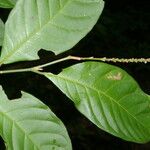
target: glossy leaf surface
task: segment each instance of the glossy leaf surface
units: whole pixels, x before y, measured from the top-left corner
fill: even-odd
[[[6,143],[6,145],[8,150],[70,150],[72,149],[69,137],[65,128],[63,124],[52,112],[47,106],[37,99],[30,95],[25,93],[23,93],[23,97],[21,99],[9,101],[4,94],[0,88],[0,134]]]
[[[37,53],[41,48],[52,51],[56,54],[58,54],[70,49],[82,39],[93,27],[97,21],[102,11],[105,3],[101,0],[19,0],[14,8],[11,13],[6,24],[5,30],[4,45],[2,50],[2,54],[0,64],[12,63],[17,61],[30,60],[38,59]]]
[[[3,42],[4,36],[4,24],[2,20],[0,18],[0,45],[1,47]]]
[[[5,8],[12,8],[15,4],[17,0],[0,0],[0,7]]]
[[[85,63],[78,64],[63,70],[60,74],[56,75],[48,73],[44,75],[49,79],[65,94],[74,102],[77,109],[96,125],[100,128],[114,135],[126,140],[135,142],[142,143],[150,141],[150,96],[144,93],[140,88],[133,78],[131,77],[124,71],[119,68],[107,64],[96,62],[87,62]]]

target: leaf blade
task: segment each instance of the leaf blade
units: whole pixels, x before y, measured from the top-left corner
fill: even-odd
[[[2,46],[4,37],[4,24],[2,20],[0,18],[0,46]]]
[[[23,97],[22,98],[18,100],[8,101],[2,101],[0,107],[0,134],[3,138],[7,145],[8,149],[23,150],[45,150],[46,148],[51,149],[59,149],[70,150],[72,149],[70,140],[66,130],[63,124],[46,105],[41,102],[32,96],[26,93],[23,93]],[[1,94],[3,95],[2,91],[0,91]]]
[[[13,8],[13,7],[15,4],[17,0],[0,0],[0,7],[5,8]]]
[[[80,64],[67,68],[61,73],[57,75],[49,74],[44,75],[49,79],[65,94],[74,102],[77,109],[96,125],[100,128],[114,135],[126,140],[135,142],[142,143],[146,142],[150,140],[150,130],[149,126],[150,118],[149,116],[150,112],[149,107],[150,101],[150,97],[142,92],[138,85],[127,73],[120,69],[107,64],[92,62],[88,62]]]
[[[52,51],[56,54],[61,53],[73,47],[80,40],[90,31],[97,21],[102,11],[105,3],[101,0],[85,0],[87,1],[79,0],[73,0],[51,1],[52,0],[44,1],[38,0],[34,1],[28,0],[19,0],[16,6],[10,15],[8,20],[6,23],[6,29],[5,33],[4,46],[2,52],[1,61],[0,63],[9,63],[17,61],[38,59],[37,53],[41,48]]]

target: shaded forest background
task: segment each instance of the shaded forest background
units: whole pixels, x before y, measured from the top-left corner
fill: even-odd
[[[47,52],[43,50],[39,51],[40,60],[32,62],[25,62],[17,63],[1,67],[1,69],[22,68],[22,67],[31,66],[35,64],[39,64],[47,62],[71,54],[71,55],[84,56],[107,57],[117,57],[121,58],[124,57],[128,58],[135,57],[137,58],[142,57],[150,57],[150,1],[146,0],[105,0],[106,4],[102,15],[98,22],[90,33],[71,50],[58,56],[56,56],[52,53]],[[144,144],[142,145],[124,141],[109,134],[99,129],[91,123],[82,115],[78,112],[70,101],[47,79],[33,73],[16,73],[18,74],[0,75],[0,85],[2,85],[8,95],[9,99],[19,98],[21,95],[20,91],[25,91],[32,94],[40,99],[50,107],[64,123],[67,128],[72,141],[74,150],[143,150],[150,150],[150,143]],[[150,94],[150,64],[122,64],[116,63],[116,65],[124,69],[131,75],[135,78],[141,87],[146,93]],[[56,73],[60,72],[61,69],[76,63],[77,62],[72,61],[68,61],[51,67],[47,67],[45,71],[50,71]],[[0,16],[5,22],[7,18],[10,11],[9,9],[0,9]],[[3,142],[1,139],[0,150],[5,149]]]

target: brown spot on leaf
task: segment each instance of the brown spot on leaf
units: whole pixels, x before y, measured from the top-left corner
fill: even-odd
[[[110,80],[121,80],[122,79],[122,75],[121,72],[117,72],[119,73],[113,75],[109,75],[106,77]]]

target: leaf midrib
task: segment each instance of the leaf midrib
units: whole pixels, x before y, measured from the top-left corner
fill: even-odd
[[[19,44],[11,50],[11,52],[7,55],[0,61],[0,65],[1,65],[10,57],[17,51],[18,48],[19,50],[22,45],[26,45],[24,44],[26,43],[33,37],[42,30],[43,30],[44,27],[48,25],[51,21],[57,17],[57,15],[59,15],[62,10],[70,3],[72,2],[72,0],[70,1],[68,0],[60,10],[51,18],[49,18],[49,20],[44,24],[43,25],[41,28],[39,28],[35,31],[31,33],[30,34],[28,37],[28,38],[21,40],[23,41],[19,43],[21,44]]]
[[[86,87],[95,91],[98,93],[103,95],[107,97],[119,106],[126,112],[128,113],[126,114],[128,114],[137,122],[142,126],[145,128],[148,128],[146,127],[145,126],[145,125],[139,121],[138,120],[134,115],[133,115],[126,109],[122,106],[116,101],[115,100],[114,98],[108,95],[104,92],[100,90],[98,90],[95,88],[91,86],[91,87],[88,85],[84,83],[79,82],[69,78],[66,78],[66,77],[59,74],[57,75],[51,74],[53,73],[48,73],[48,76],[53,76],[51,77],[63,79],[66,81],[69,81],[73,83],[77,84],[81,86]],[[148,130],[149,132],[149,129]]]

